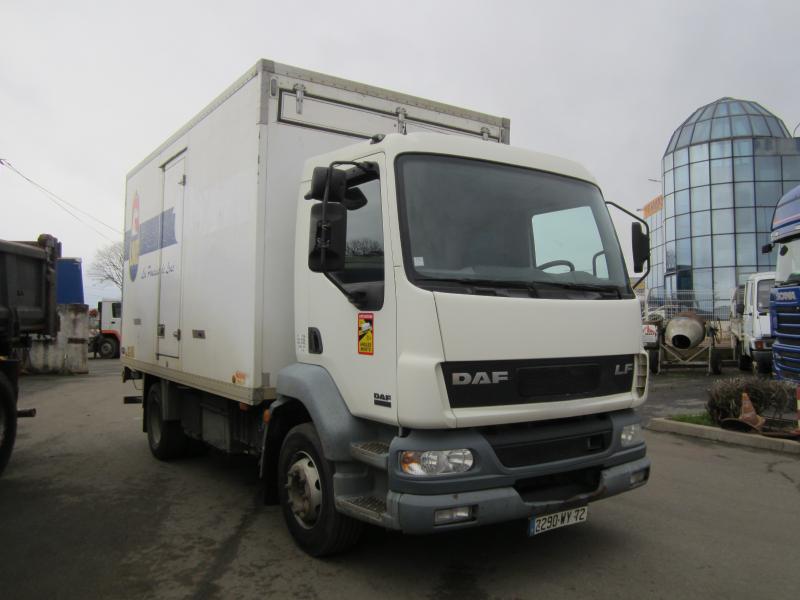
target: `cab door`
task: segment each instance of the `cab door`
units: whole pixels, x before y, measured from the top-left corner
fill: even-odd
[[[345,269],[327,274],[307,272],[308,352],[303,360],[324,366],[331,375],[350,410],[354,415],[396,424],[396,299],[391,256],[384,155],[373,155],[358,159],[378,163],[380,176],[355,186],[364,194],[367,204],[347,212],[347,225]],[[358,308],[347,296],[355,297],[366,296],[368,305]]]

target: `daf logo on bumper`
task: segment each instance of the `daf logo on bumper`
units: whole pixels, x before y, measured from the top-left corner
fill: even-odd
[[[496,371],[494,372],[477,372],[473,374],[469,373],[452,373],[452,385],[487,384],[496,384],[508,381],[508,371]]]

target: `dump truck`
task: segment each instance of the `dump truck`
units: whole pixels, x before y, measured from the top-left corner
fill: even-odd
[[[636,408],[646,400],[648,368],[641,341],[641,316],[606,203],[592,174],[573,161],[509,146],[509,120],[263,60],[129,172],[126,187],[122,346],[123,377],[142,389],[143,425],[152,454],[162,461],[184,456],[202,443],[224,451],[257,456],[266,503],[280,503],[287,526],[298,546],[315,557],[341,551],[355,543],[364,523],[415,534],[442,532],[519,519],[531,536],[587,520],[589,503],[645,485],[651,470]],[[632,226],[635,271],[643,271],[650,245],[639,222]]]
[[[35,410],[17,410],[19,387],[20,360],[15,351],[29,346],[31,335],[45,335],[56,337],[58,330],[58,317],[56,309],[56,262],[61,253],[61,246],[57,239],[49,235],[41,235],[36,242],[15,242],[0,240],[0,475],[4,470],[11,456],[16,437],[18,416],[34,416]]]

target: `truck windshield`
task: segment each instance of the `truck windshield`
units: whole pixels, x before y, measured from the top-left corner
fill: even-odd
[[[408,275],[418,285],[441,283],[503,287],[526,287],[536,296],[593,298],[630,296],[630,290],[620,249],[610,218],[599,189],[590,183],[551,173],[471,159],[421,154],[405,154],[397,158],[399,208],[402,226],[404,258]]]
[[[780,244],[776,264],[776,274],[775,281],[777,285],[787,285],[800,283],[800,238],[796,238]]]

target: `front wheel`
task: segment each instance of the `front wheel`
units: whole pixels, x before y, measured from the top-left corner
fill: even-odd
[[[98,343],[98,351],[101,358],[106,359],[111,359],[116,357],[118,352],[118,343],[116,339],[105,335]]]
[[[16,401],[14,389],[6,376],[0,372],[0,475],[2,474],[10,458],[15,441],[17,424],[16,409]]]
[[[278,487],[283,515],[288,528],[298,546],[310,555],[316,557],[334,554],[346,550],[358,541],[363,527],[362,523],[338,512],[334,505],[332,464],[324,458],[319,438],[312,424],[306,423],[291,428],[284,440],[279,454]]]

